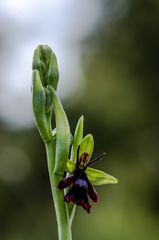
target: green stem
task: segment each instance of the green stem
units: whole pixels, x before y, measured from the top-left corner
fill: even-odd
[[[57,188],[57,186],[59,182],[63,177],[61,173],[54,173],[53,168],[54,170],[55,158],[55,144],[53,140],[45,144],[46,148],[47,158],[48,164],[48,168],[51,186],[52,193],[53,197],[55,210],[56,214],[58,228],[58,232],[59,240],[72,240],[71,227],[70,223],[69,218],[67,207],[65,202],[64,201],[64,191],[60,190],[60,192]]]
[[[74,217],[76,209],[76,205],[74,204],[73,203],[71,207],[73,208],[71,208],[69,213],[70,219],[70,224],[72,227],[72,224]],[[68,210],[69,210],[69,209],[68,208]]]

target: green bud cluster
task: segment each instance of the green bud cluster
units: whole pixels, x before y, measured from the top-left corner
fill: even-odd
[[[59,75],[57,61],[56,57],[54,53],[50,47],[46,45],[39,45],[34,51],[32,67],[33,71],[32,80],[32,93],[33,95],[32,102],[35,119],[36,124],[40,134],[45,144],[49,143],[53,144],[55,149],[54,154],[54,167],[51,171],[58,172],[63,172],[66,166],[70,146],[71,136],[69,124],[64,110],[59,98],[56,94],[57,84],[58,86]],[[52,129],[51,123],[52,117],[52,111],[54,111],[55,122],[56,128],[56,133]]]
[[[57,61],[56,57],[54,53],[50,47],[46,45],[40,45],[35,49],[34,53],[32,67],[33,71],[32,80],[33,105],[33,108],[36,124],[42,138],[43,138],[44,142],[46,142],[50,141],[51,137],[51,132],[50,123],[52,111],[52,95],[49,89],[49,85],[50,86],[56,90],[57,88],[59,76]]]
[[[40,75],[41,81],[43,86],[46,87],[47,85],[51,85],[56,91],[57,87],[59,78],[58,66],[56,56],[55,54],[49,46],[45,45],[39,45],[35,50],[34,52],[32,68],[34,70],[38,70]]]

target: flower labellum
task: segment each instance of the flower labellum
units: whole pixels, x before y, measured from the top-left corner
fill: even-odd
[[[83,152],[79,159],[79,147],[78,149],[76,166],[74,171],[71,175],[60,181],[58,185],[58,189],[63,189],[69,187],[71,187],[70,188],[67,194],[65,195],[64,200],[68,203],[72,202],[78,206],[82,206],[82,207],[87,213],[91,213],[90,212],[91,205],[89,203],[88,196],[95,204],[98,200],[98,196],[94,188],[88,178],[87,175],[86,171],[87,167],[93,164],[100,159],[106,154],[104,153],[96,159],[89,163],[88,164],[89,154],[85,152]]]

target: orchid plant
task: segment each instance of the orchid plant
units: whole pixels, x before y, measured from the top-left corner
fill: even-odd
[[[51,188],[57,220],[59,240],[71,240],[72,238],[71,227],[75,212],[76,206],[80,206],[89,214],[91,206],[89,202],[89,197],[95,204],[98,200],[98,196],[93,185],[116,184],[118,179],[102,171],[89,167],[92,165],[103,157],[104,157],[105,153],[102,154],[94,160],[90,161],[94,147],[93,135],[89,134],[83,137],[84,120],[83,116],[79,118],[75,131],[74,136],[71,134],[68,120],[65,112],[56,91],[59,78],[58,66],[56,57],[51,48],[46,45],[39,45],[35,50],[33,58],[32,97],[32,102],[36,125],[44,142],[46,149],[48,168]],[[54,111],[55,123],[55,129],[52,128],[52,117]]]

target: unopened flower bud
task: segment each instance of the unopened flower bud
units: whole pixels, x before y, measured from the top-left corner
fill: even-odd
[[[56,91],[57,88],[59,76],[57,61],[55,53],[52,50],[49,46],[45,45],[40,45],[35,49],[34,53],[32,66],[33,70],[38,70],[39,72],[41,81],[43,86],[46,87],[47,85],[51,85]]]

